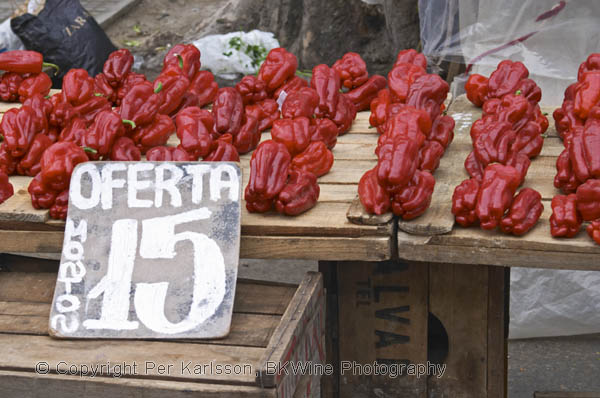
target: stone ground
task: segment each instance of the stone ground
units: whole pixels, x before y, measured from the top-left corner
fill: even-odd
[[[596,335],[520,340],[509,341],[509,398],[531,398],[534,391],[600,391],[600,335]],[[217,0],[143,0],[138,6],[106,28],[107,33],[117,47],[127,47],[147,62],[140,70],[153,77],[159,69],[162,56],[168,46],[193,36],[194,32],[206,31],[212,25],[226,23],[228,21],[213,21],[202,16],[212,15],[229,3]],[[297,283],[301,280],[306,271],[318,269],[315,261],[288,260],[272,261],[241,259],[239,273],[241,278]],[[107,0],[103,1],[81,0],[82,4],[96,17],[121,0]],[[1,1],[0,6],[0,22],[12,14],[13,7],[22,1]],[[235,26],[220,26],[219,30],[226,28],[236,30]]]

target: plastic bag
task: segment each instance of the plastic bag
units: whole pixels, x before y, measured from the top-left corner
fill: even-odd
[[[18,36],[14,34],[11,28],[11,24],[10,19],[6,19],[3,23],[0,24],[0,52],[24,49],[24,46]]]
[[[202,69],[206,69],[223,79],[232,80],[237,78],[239,74],[245,75],[254,74],[258,71],[260,65],[257,61],[257,58],[249,55],[247,50],[248,45],[266,49],[265,55],[272,49],[280,46],[278,40],[274,38],[274,34],[270,32],[265,32],[258,30],[253,30],[249,32],[233,32],[221,35],[208,35],[192,43],[200,50],[201,54]]]
[[[482,0],[419,0],[419,8],[423,51],[437,66],[442,61],[463,62],[468,65],[473,64],[472,72],[488,76],[501,60],[508,59],[523,62],[530,71],[530,75],[542,89],[542,105],[559,106],[562,102],[564,89],[575,80],[579,64],[591,53],[600,51],[600,45],[597,39],[600,35],[600,2],[593,0],[563,1],[553,0],[508,0],[502,1]]]
[[[62,84],[62,78],[67,71],[73,68],[82,68],[87,70],[90,75],[94,76],[102,71],[103,65],[110,53],[116,50],[116,48],[96,21],[81,5],[78,0],[47,0],[44,8],[37,16],[28,13],[11,19],[12,30],[18,35],[27,49],[38,51],[43,54],[46,62],[57,64],[60,68],[60,73],[56,76],[51,76],[54,88],[60,88]]]

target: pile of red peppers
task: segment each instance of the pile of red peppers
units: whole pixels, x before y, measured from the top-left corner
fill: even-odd
[[[430,205],[435,183],[432,173],[437,169],[441,158],[453,138],[454,120],[450,117],[443,114],[445,100],[449,90],[448,84],[437,75],[426,73],[427,62],[424,55],[412,50],[404,50],[399,52],[394,66],[388,74],[387,87],[380,89],[370,104],[370,124],[381,134],[375,152],[378,159],[377,165],[362,176],[358,188],[359,198],[366,211],[372,214],[382,214],[390,211],[406,220],[411,220],[423,214]]]
[[[553,184],[565,194],[556,196],[552,200],[553,213],[550,219],[551,231],[552,236],[571,238],[578,234],[584,220],[588,222],[587,233],[596,243],[600,244],[600,53],[592,53],[579,67],[577,81],[565,89],[563,105],[554,111],[553,115],[557,131],[562,139],[565,148],[558,158],[556,164],[557,171]]]
[[[35,51],[23,50],[7,51],[0,54],[0,70],[4,72],[0,77],[0,100],[6,102],[23,102],[35,94],[39,94],[43,97],[48,95],[52,85],[52,81],[48,75],[41,70],[46,67],[52,67],[58,70],[56,65],[48,63],[44,63],[42,54]]]
[[[458,224],[465,227],[479,223],[481,228],[490,230],[498,227],[505,233],[520,236],[528,232],[537,222],[543,211],[542,197],[540,193],[530,188],[523,188],[515,195],[518,188],[524,181],[532,158],[536,157],[541,151],[543,144],[543,134],[548,127],[548,121],[540,109],[541,90],[533,80],[528,78],[529,72],[522,63],[506,60],[499,63],[496,69],[489,78],[474,73],[470,76],[465,86],[467,98],[475,105],[483,108],[482,117],[473,123],[470,133],[474,150],[465,159],[465,167],[471,178],[464,181],[456,187],[452,199],[452,211]]]

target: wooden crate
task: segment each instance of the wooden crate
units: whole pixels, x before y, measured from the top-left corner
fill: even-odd
[[[327,353],[329,360],[343,364],[353,360],[360,364],[395,364],[400,365],[438,363],[447,365],[442,377],[422,376],[359,375],[351,371],[342,374],[338,367],[339,377],[324,377],[322,387],[325,396],[354,397],[390,396],[399,397],[459,397],[464,398],[505,397],[506,359],[508,277],[503,267],[423,263],[395,260],[374,263],[356,262],[320,263],[320,269],[324,272],[327,295]],[[444,329],[435,328],[440,322]]]
[[[5,256],[1,260],[6,271],[0,273],[0,396],[7,398],[42,397],[46,398],[122,396],[131,397],[315,397],[320,391],[318,374],[272,374],[273,364],[283,364],[288,361],[324,363],[324,302],[322,278],[319,273],[309,273],[299,286],[239,280],[237,286],[231,332],[224,340],[101,340],[57,340],[48,336],[48,318],[56,278],[57,262],[26,260],[7,262]],[[46,375],[34,371],[41,361],[41,370],[50,369]],[[103,375],[90,376],[94,365]],[[27,272],[9,272],[21,269]]]

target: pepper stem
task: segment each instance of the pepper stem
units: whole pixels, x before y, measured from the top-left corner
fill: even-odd
[[[0,136],[0,141],[4,141],[4,137],[1,133]]]
[[[54,69],[55,69],[54,75],[57,76],[60,70],[60,69],[58,65],[51,63],[43,62],[42,65],[42,67],[50,67]]]
[[[158,82],[158,84],[156,88],[154,89],[154,93],[158,93],[162,90],[163,86],[162,82]]]
[[[121,121],[125,124],[126,124],[130,125],[133,130],[134,128],[135,130],[136,126],[135,122],[131,120],[124,119]]]
[[[93,154],[97,154],[99,152],[95,149],[90,147],[85,146],[87,147],[82,147],[85,152]]]
[[[298,76],[301,77],[305,77],[312,78],[312,71],[300,70],[298,70],[294,73]]]
[[[94,96],[99,97],[104,97],[104,94],[100,93],[94,93]]]
[[[180,69],[183,69],[184,67],[184,60],[182,56],[180,55],[182,54],[176,54],[174,55],[178,58],[178,62]]]

